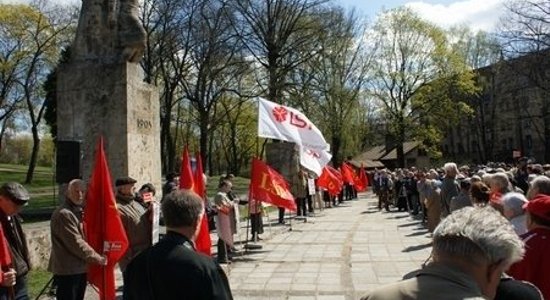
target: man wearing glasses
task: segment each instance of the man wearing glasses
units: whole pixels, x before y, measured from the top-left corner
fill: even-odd
[[[0,223],[10,251],[12,266],[2,266],[2,279],[0,282],[0,299],[11,299],[24,300],[29,299],[26,282],[26,276],[30,269],[29,256],[25,236],[21,226],[21,220],[18,213],[25,204],[26,206],[30,197],[27,191],[21,184],[13,182],[4,183],[0,188]]]

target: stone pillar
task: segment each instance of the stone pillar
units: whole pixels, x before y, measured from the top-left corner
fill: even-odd
[[[300,169],[299,152],[298,146],[293,143],[280,142],[278,143],[270,143],[266,144],[266,160],[267,164],[281,174],[287,181],[291,187],[291,191],[294,190],[294,185],[298,183],[298,173]]]
[[[95,148],[99,137],[104,136],[105,149],[113,183],[117,177],[128,176],[136,179],[138,188],[144,183],[151,182],[160,192],[161,186],[160,129],[159,98],[157,90],[151,85],[144,83],[140,66],[135,63],[122,63],[110,64],[87,62],[80,62],[65,65],[59,70],[57,88],[57,112],[58,140],[81,141],[81,158],[82,178],[87,181],[91,174],[95,156]]]

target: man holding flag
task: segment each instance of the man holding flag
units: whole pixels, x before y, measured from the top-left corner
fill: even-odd
[[[29,256],[25,235],[22,229],[18,213],[23,206],[27,205],[30,198],[28,192],[21,184],[14,182],[9,182],[4,184],[0,188],[0,221],[5,240],[2,237],[1,244],[7,243],[9,251],[2,251],[0,257],[3,279],[0,283],[0,299],[29,299],[27,289],[26,276],[30,269]],[[7,250],[5,246],[0,248]]]

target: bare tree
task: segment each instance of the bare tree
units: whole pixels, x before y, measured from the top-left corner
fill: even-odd
[[[284,102],[282,98],[283,92],[287,87],[287,76],[293,69],[317,55],[316,51],[310,51],[295,55],[295,49],[315,49],[307,45],[316,43],[317,23],[311,16],[328,0],[235,0],[231,2],[237,10],[237,19],[233,25],[240,35],[240,39],[247,51],[247,55],[253,56],[262,67],[264,71],[259,74],[258,83],[262,88],[262,94],[266,95],[269,100],[280,103]]]

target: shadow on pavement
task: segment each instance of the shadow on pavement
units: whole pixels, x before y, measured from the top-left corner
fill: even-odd
[[[424,235],[428,233],[429,233],[429,231],[423,228],[418,230],[422,230],[423,231],[419,231],[405,235],[406,237],[419,236]]]
[[[431,247],[432,246],[432,242],[430,242],[428,243],[414,246],[410,246],[403,249],[402,252],[411,252],[420,250]]]
[[[419,225],[423,223],[421,222],[415,222],[411,223],[400,224],[396,227],[409,227]]]

